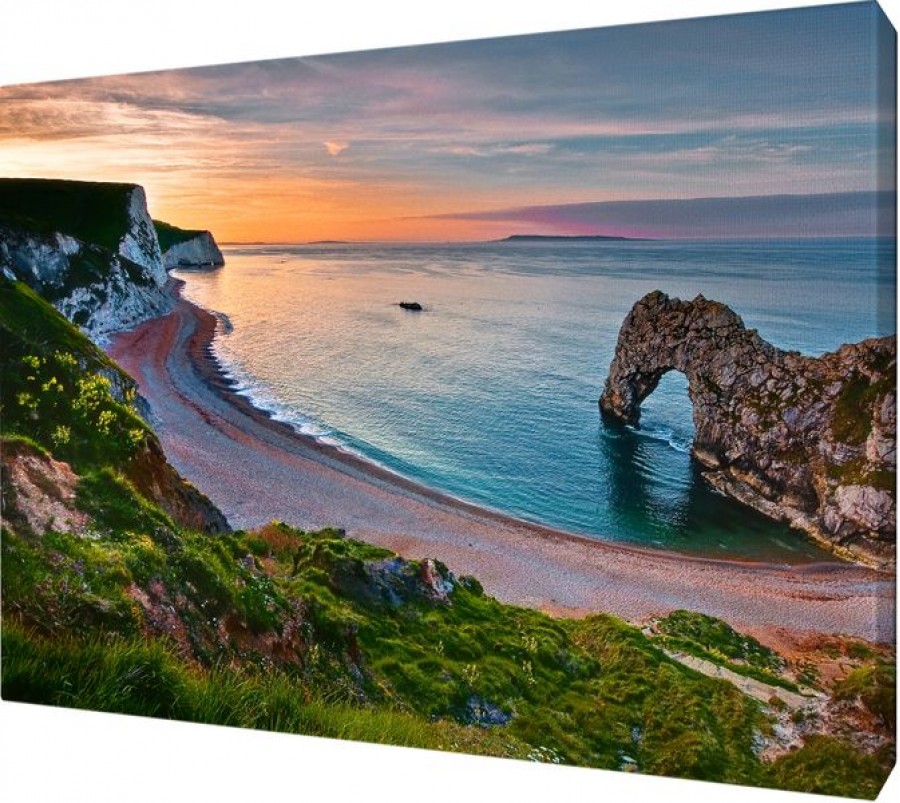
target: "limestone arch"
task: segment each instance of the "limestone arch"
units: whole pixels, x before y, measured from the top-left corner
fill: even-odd
[[[694,425],[693,455],[705,468],[705,476],[716,488],[767,515],[808,532],[823,545],[838,552],[878,563],[894,563],[896,518],[891,479],[896,473],[896,336],[873,338],[815,358],[782,350],[765,341],[726,305],[699,296],[686,302],[655,291],[637,301],[624,320],[599,404],[605,421],[638,425],[641,406],[665,374],[675,369],[686,375]]]

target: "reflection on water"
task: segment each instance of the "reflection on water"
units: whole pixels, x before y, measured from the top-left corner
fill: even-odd
[[[749,558],[768,561],[830,560],[830,558],[785,525],[779,525],[715,491],[703,478],[699,464],[662,441],[648,437],[628,427],[601,425],[597,435],[597,447],[607,468],[607,484],[603,504],[609,508],[618,533],[644,532],[647,538],[633,539],[635,543],[650,543],[664,548],[718,556],[741,555]]]

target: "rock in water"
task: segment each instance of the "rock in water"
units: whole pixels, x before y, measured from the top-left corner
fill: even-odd
[[[638,426],[641,402],[656,388],[662,375],[671,370],[681,371],[688,379],[695,431],[692,454],[707,470],[703,473],[716,488],[767,515],[808,533],[818,542],[841,556],[883,568],[895,564],[896,388],[896,336],[878,338],[844,346],[818,358],[780,350],[749,329],[729,306],[697,296],[692,302],[673,299],[656,290],[634,304],[621,327],[615,353],[599,404],[605,420]]]
[[[399,306],[405,310],[414,311],[423,311],[422,305],[418,302],[399,302]]]

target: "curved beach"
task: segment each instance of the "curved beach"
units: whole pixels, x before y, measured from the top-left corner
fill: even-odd
[[[179,283],[173,281],[174,311],[114,337],[107,352],[135,378],[152,411],[152,422],[173,465],[217,504],[234,527],[248,528],[277,518],[307,529],[335,526],[344,528],[350,536],[385,546],[411,558],[436,557],[458,574],[476,575],[490,594],[507,603],[529,606],[564,616],[606,611],[636,623],[681,607],[723,618],[739,629],[775,638],[776,632],[842,634],[888,643],[895,638],[894,576],[849,564],[823,563],[791,567],[736,561],[714,560],[602,542],[519,521],[439,494],[299,433],[258,410],[233,390],[211,355],[210,346],[216,330],[216,317],[179,297]]]

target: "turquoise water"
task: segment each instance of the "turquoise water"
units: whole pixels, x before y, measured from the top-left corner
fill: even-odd
[[[225,249],[226,267],[211,273],[182,273],[188,298],[230,320],[215,342],[216,355],[247,396],[297,428],[449,494],[523,518],[599,538],[719,556],[737,556],[791,562],[825,557],[800,536],[718,495],[706,486],[688,454],[693,433],[685,378],[670,372],[644,404],[640,431],[607,429],[600,421],[597,404],[622,320],[635,300],[654,288],[687,299],[699,293],[730,305],[764,337],[780,347],[817,355],[847,342],[895,332],[894,242],[869,240],[785,242],[587,242],[409,245],[248,246]],[[399,309],[398,301],[419,301],[426,309],[420,314]]]

